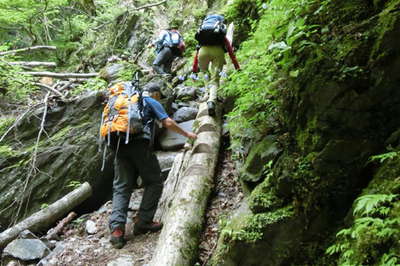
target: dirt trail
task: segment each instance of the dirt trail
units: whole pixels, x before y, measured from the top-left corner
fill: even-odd
[[[114,249],[109,242],[109,238],[108,219],[111,212],[111,200],[98,210],[92,213],[83,215],[77,219],[71,224],[65,227],[61,237],[62,241],[58,242],[57,246],[50,257],[46,258],[46,261],[42,261],[44,265],[105,265],[119,258],[135,263],[132,265],[144,265],[151,260],[152,252],[156,244],[159,233],[155,233],[136,236],[133,236],[133,222],[137,214],[137,211],[142,197],[143,189],[137,189],[132,195],[128,215],[128,222],[126,226],[126,233],[127,243],[123,249]],[[94,222],[96,230],[95,234],[89,234],[86,229],[86,225],[90,221]]]
[[[135,236],[132,234],[133,228],[133,222],[136,216],[142,195],[144,189],[138,189],[132,194],[128,216],[128,222],[126,227],[127,243],[121,250],[114,249],[109,242],[108,218],[111,212],[111,202],[108,202],[97,211],[92,213],[83,215],[77,219],[71,224],[65,227],[61,236],[62,240],[57,243],[58,248],[54,249],[53,254],[44,261],[41,265],[120,265],[124,262],[129,263],[126,265],[145,265],[150,262],[158,239],[159,233],[150,233],[143,235]],[[233,163],[228,152],[222,152],[220,155],[214,190],[206,215],[206,219],[205,228],[201,238],[201,243],[199,244],[200,254],[198,265],[203,265],[207,262],[215,247],[218,235],[218,218],[222,215],[227,214],[238,206],[240,201],[243,197],[234,167]],[[93,221],[97,230],[94,234],[87,234],[86,225],[88,220]]]

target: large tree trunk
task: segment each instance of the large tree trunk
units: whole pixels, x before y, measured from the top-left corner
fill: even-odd
[[[18,234],[24,230],[28,229],[34,232],[45,230],[63,216],[85,200],[92,195],[92,189],[89,183],[86,182],[78,188],[74,190],[59,200],[55,202],[46,208],[36,213],[12,227],[0,233],[0,248],[3,248],[10,242],[18,236]]]
[[[214,173],[217,162],[220,143],[220,119],[208,116],[206,103],[201,104],[197,119],[198,125],[196,132],[199,135],[192,149],[176,157],[173,168],[170,173],[166,182],[160,208],[161,218],[164,224],[151,264],[155,266],[162,265],[192,265],[197,253],[199,238],[202,228],[207,201],[213,185],[213,181]]]

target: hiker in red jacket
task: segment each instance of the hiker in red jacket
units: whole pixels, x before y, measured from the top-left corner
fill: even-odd
[[[207,15],[203,22],[195,37],[199,44],[194,60],[192,70],[196,74],[199,70],[206,73],[210,73],[211,79],[214,84],[207,86],[209,90],[209,95],[207,103],[210,117],[211,116],[215,115],[215,104],[217,97],[217,89],[219,86],[219,81],[222,70],[225,63],[225,51],[227,51],[231,59],[235,69],[239,70],[240,68],[239,64],[234,54],[232,46],[226,35],[226,27],[223,16],[219,15]],[[211,70],[210,67],[210,62],[211,64]]]

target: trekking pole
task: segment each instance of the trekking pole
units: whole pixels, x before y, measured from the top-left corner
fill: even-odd
[[[131,82],[133,86],[136,90],[140,90],[139,85],[139,71],[137,71],[134,73],[134,77],[132,81]]]

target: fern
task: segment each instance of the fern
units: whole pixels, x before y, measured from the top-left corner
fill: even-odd
[[[329,255],[332,255],[340,253],[349,248],[349,245],[346,243],[342,244],[339,244],[333,245],[328,248],[325,253]]]
[[[390,227],[386,227],[385,224],[383,224],[382,229],[377,232],[377,237],[381,239],[388,239],[394,236],[398,231],[391,228]]]
[[[347,259],[349,259],[354,255],[354,251],[351,249],[346,250],[343,254],[343,257]]]
[[[369,162],[376,161],[380,161],[378,162],[382,163],[386,160],[390,159],[390,160],[397,157],[400,153],[397,151],[391,151],[386,153],[373,156],[372,155],[368,161]]]
[[[340,246],[341,245],[333,245],[328,248],[327,249],[325,253],[329,255],[332,255],[340,252],[341,251]]]
[[[351,230],[349,229],[343,229],[339,231],[336,235],[336,237],[345,236],[347,236],[351,234]]]
[[[400,258],[399,256],[392,253],[388,254],[384,254],[381,259],[380,264],[380,265],[391,266],[395,266],[400,264]]]
[[[395,200],[399,196],[396,194],[369,194],[359,197],[356,201],[354,212],[355,219],[353,225],[349,228],[342,229],[336,234],[337,242],[326,249],[325,253],[331,256],[335,255],[338,256],[338,265],[399,265],[400,257],[396,255],[397,250],[388,249],[400,239],[400,219],[396,212],[398,204]]]
[[[369,194],[359,197],[356,201],[356,206],[353,213],[355,215],[359,215],[363,216],[365,215],[372,214],[373,212],[378,206],[383,204],[392,202],[398,195],[396,194]]]

